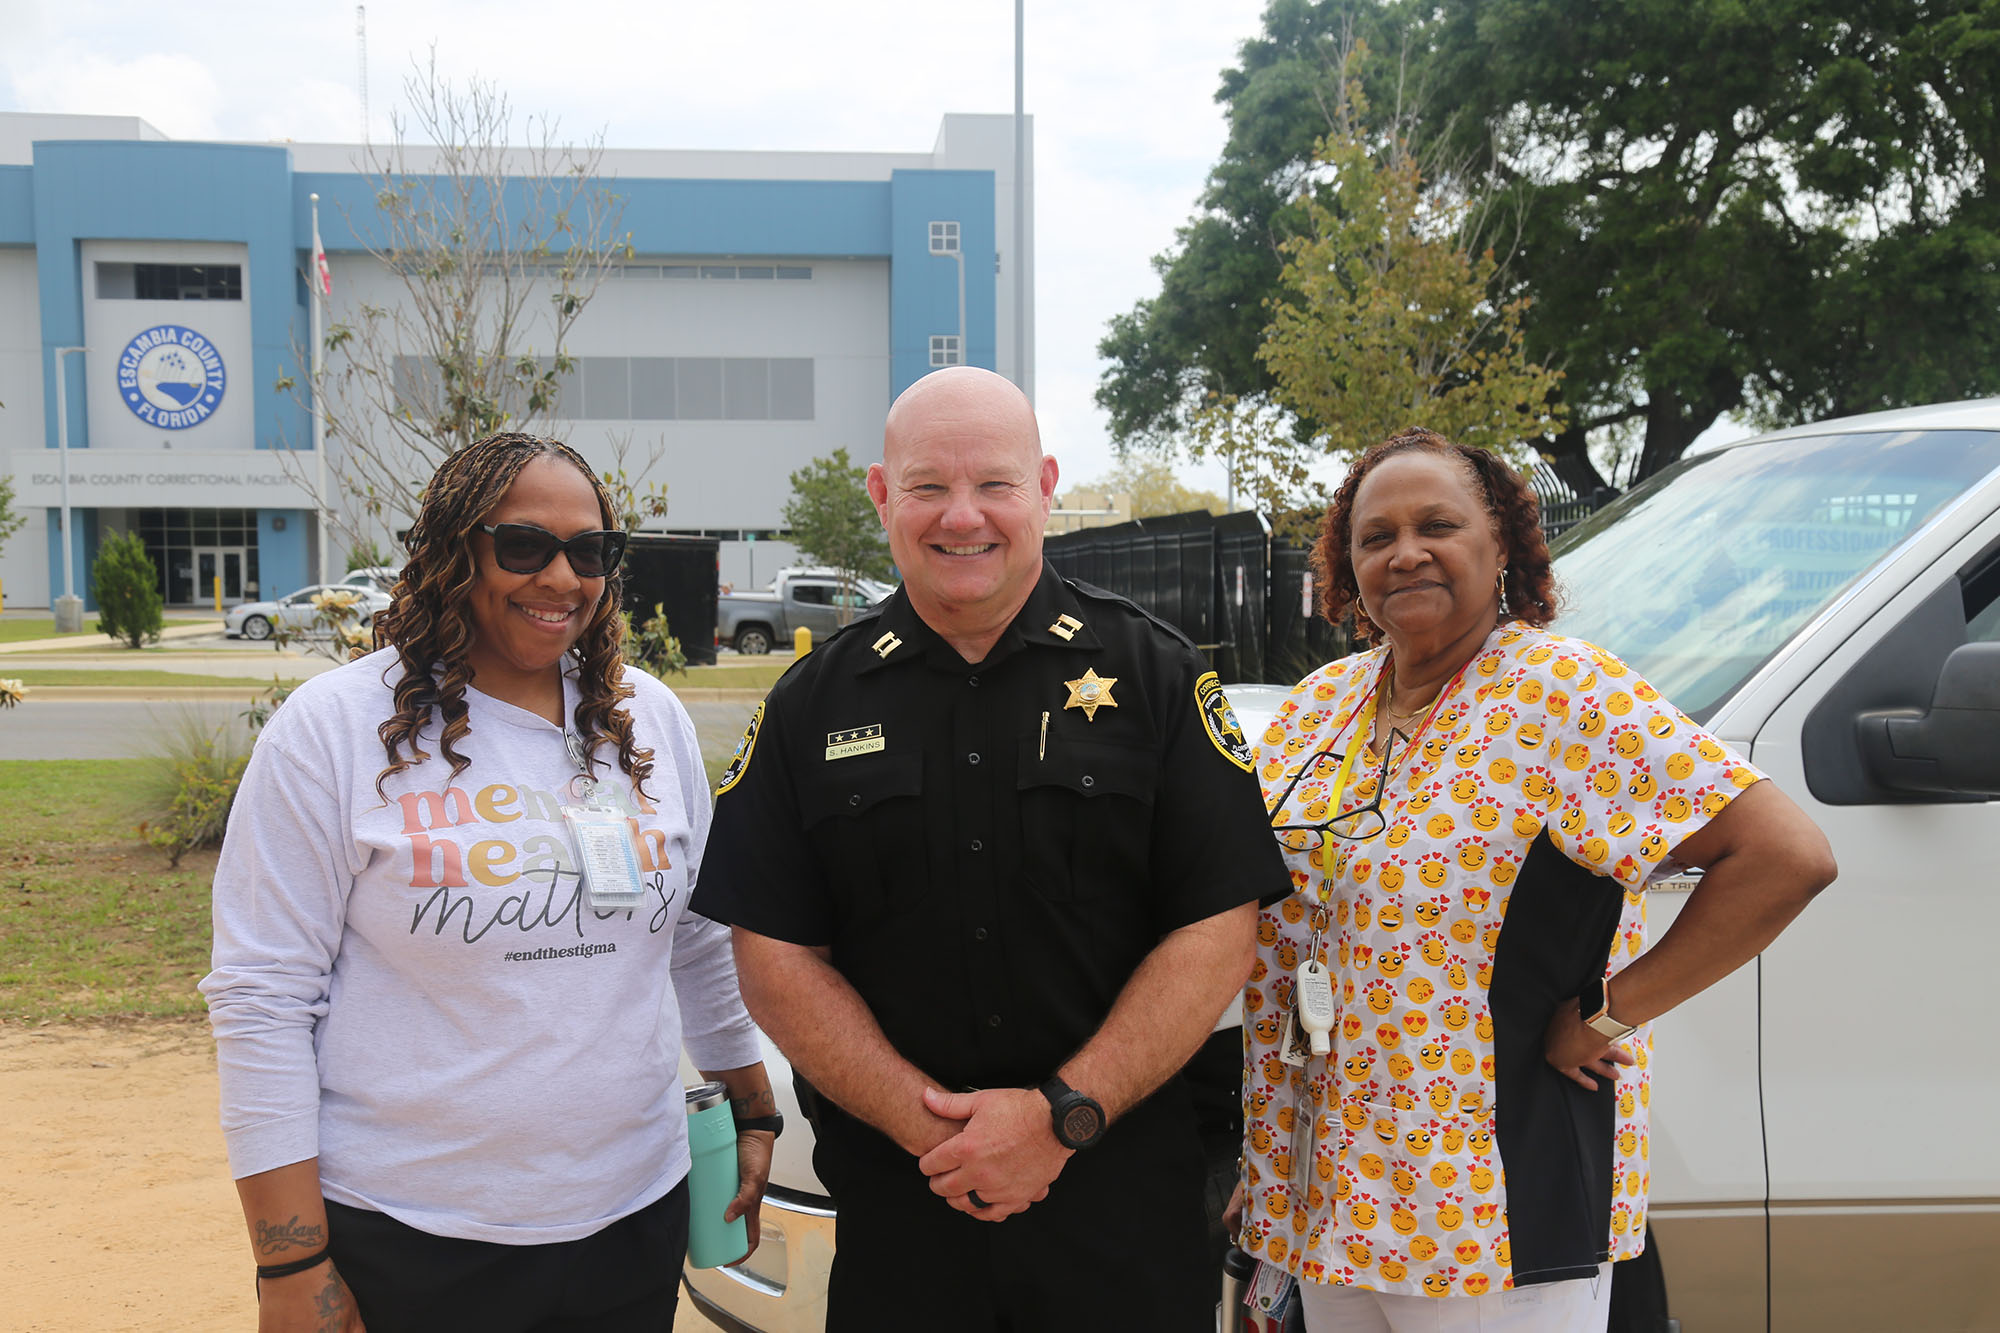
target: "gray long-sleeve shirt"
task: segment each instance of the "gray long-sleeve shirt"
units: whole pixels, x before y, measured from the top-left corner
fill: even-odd
[[[726,929],[686,911],[709,822],[709,801],[693,727],[677,698],[651,677],[628,670],[637,743],[655,752],[649,800],[634,793],[607,743],[596,757],[633,819],[646,903],[633,910],[593,911],[577,879],[572,841],[560,813],[578,773],[560,728],[530,712],[468,690],[470,734],[456,746],[474,762],[453,781],[439,751],[435,717],[423,740],[432,757],[374,788],[386,759],[375,729],[391,714],[396,655],[385,650],[310,681],[291,696],[260,737],[232,812],[214,887],[214,970],[202,983],[219,1047],[223,1126],[234,1175],[241,1177],[317,1156],[327,1198],[385,1212],[432,1234],[516,1244],[552,1243],[585,1236],[665,1195],[688,1171],[685,1107],[677,1070],[683,1042],[697,1068],[737,1068],[760,1059],[755,1030],[740,1000]],[[574,678],[565,681],[565,717],[577,702]]]

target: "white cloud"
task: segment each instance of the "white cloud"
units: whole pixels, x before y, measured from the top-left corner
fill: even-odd
[[[163,53],[143,54],[124,59],[91,54],[67,44],[48,57],[30,63],[10,57],[6,64],[12,99],[20,108],[61,114],[139,115],[172,137],[205,138],[225,133],[220,115],[222,97],[215,74],[199,60],[186,54]]]

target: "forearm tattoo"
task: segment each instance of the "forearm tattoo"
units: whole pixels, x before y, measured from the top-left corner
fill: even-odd
[[[302,1224],[297,1214],[290,1219],[276,1224],[260,1220],[255,1225],[255,1243],[260,1256],[278,1255],[295,1248],[308,1251],[322,1249],[327,1241],[325,1225]]]
[[[730,1101],[733,1117],[737,1119],[753,1118],[771,1115],[777,1112],[777,1106],[773,1092],[769,1088],[741,1097],[732,1097]]]

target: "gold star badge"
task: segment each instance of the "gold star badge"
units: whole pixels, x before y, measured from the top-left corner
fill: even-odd
[[[1085,712],[1087,721],[1094,721],[1095,711],[1101,707],[1116,708],[1118,704],[1111,694],[1111,687],[1117,683],[1117,677],[1099,677],[1092,668],[1087,668],[1083,677],[1065,682],[1070,692],[1064,708],[1080,708]]]

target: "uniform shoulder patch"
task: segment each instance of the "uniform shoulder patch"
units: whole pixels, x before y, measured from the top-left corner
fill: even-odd
[[[1236,715],[1228,701],[1216,673],[1208,671],[1198,678],[1195,688],[1196,702],[1204,728],[1217,750],[1246,773],[1253,772],[1253,755]]]
[[[746,729],[729,763],[722,774],[716,789],[717,796],[727,792],[741,779],[747,770],[754,752],[766,706],[764,702],[759,702],[753,712]]]

